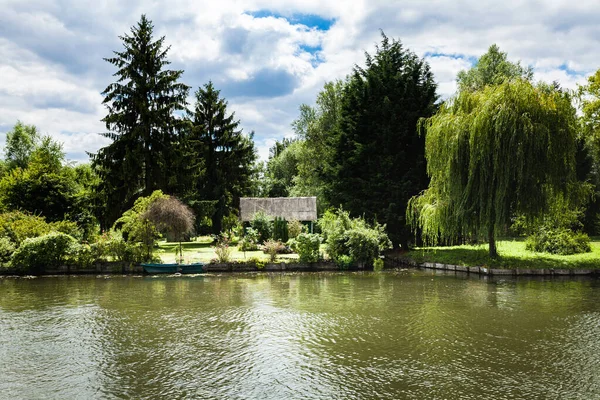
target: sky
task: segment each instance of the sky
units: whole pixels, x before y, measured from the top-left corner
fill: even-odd
[[[245,132],[255,131],[254,139],[261,159],[267,159],[269,147],[277,140],[294,135],[291,126],[302,103],[313,104],[325,82],[344,78],[355,65],[364,66],[365,52],[373,54],[383,30],[388,37],[401,40],[404,46],[428,61],[438,83],[438,93],[445,99],[456,91],[456,73],[469,68],[494,42],[513,60],[534,68],[536,80],[557,81],[565,88],[574,88],[600,67],[600,7],[597,1],[521,0],[504,1],[484,0],[425,1],[421,0],[218,0],[123,1],[119,0],[0,0],[0,146],[17,120],[36,125],[40,131],[62,142],[69,160],[79,162],[88,161],[87,151],[93,153],[110,142],[98,133],[107,131],[101,120],[106,114],[101,93],[114,79],[115,67],[102,60],[123,48],[119,35],[127,34],[144,13],[154,24],[155,37],[165,36],[171,68],[185,70],[181,81],[192,87],[189,100],[190,107],[194,91],[211,80],[226,100]]]

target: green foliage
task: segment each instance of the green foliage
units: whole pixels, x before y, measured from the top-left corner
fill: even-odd
[[[510,79],[521,78],[531,81],[533,77],[533,71],[531,67],[525,67],[521,66],[520,62],[514,63],[507,60],[507,53],[501,52],[498,46],[494,44],[488,50],[488,52],[481,56],[475,66],[467,71],[462,70],[458,73],[457,78],[459,89],[462,91],[466,90],[471,91],[480,90],[489,85],[498,85]]]
[[[52,231],[51,225],[47,223],[43,217],[19,211],[14,211],[6,213],[0,214],[0,237],[8,237],[18,248],[25,239],[37,237],[48,234]]]
[[[0,237],[0,264],[5,264],[9,262],[12,256],[16,249],[15,244],[7,237]]]
[[[265,241],[262,247],[264,253],[269,255],[270,259],[270,262],[275,262],[277,254],[281,253],[285,248],[285,246],[279,241],[271,239]]]
[[[142,220],[147,220],[153,223],[156,228],[161,232],[165,232],[172,238],[168,240],[174,240],[179,241],[179,259],[183,258],[181,241],[193,231],[195,217],[191,209],[176,198],[171,196],[160,196],[150,203],[145,212],[140,216]]]
[[[373,260],[373,267],[374,271],[382,271],[384,268],[384,260],[380,258],[377,258]]]
[[[58,232],[64,233],[80,241],[83,240],[83,233],[76,222],[64,220],[62,221],[58,221],[50,223],[49,227],[51,231]]]
[[[240,240],[239,245],[239,251],[253,251],[258,250],[258,245],[260,236],[259,232],[251,227],[247,227],[245,236]]]
[[[542,227],[535,233],[527,238],[526,245],[526,249],[532,251],[563,255],[568,255],[589,252],[591,251],[590,240],[589,235],[579,232],[573,232],[572,230],[564,228],[554,229],[546,229],[546,227]]]
[[[252,220],[250,223],[251,227],[259,233],[258,244],[263,243],[267,240],[272,237],[272,226],[271,221],[266,214],[262,211],[255,213]]]
[[[267,261],[262,259],[258,257],[252,257],[248,259],[248,263],[253,264],[255,265],[257,269],[262,270],[266,265]]]
[[[382,33],[382,40],[374,55],[366,54],[366,68],[356,67],[345,87],[340,110],[339,125],[335,132],[329,170],[326,174],[329,184],[326,194],[330,205],[341,205],[355,215],[362,215],[366,218],[386,225],[394,244],[406,245],[412,236],[405,220],[405,211],[408,200],[428,186],[424,153],[424,137],[419,135],[416,124],[420,118],[433,115],[438,97],[436,93],[437,85],[427,62],[408,50],[397,40],[390,40]]]
[[[338,268],[342,270],[346,270],[353,266],[355,263],[352,257],[348,255],[340,255],[335,261]]]
[[[304,233],[300,233],[296,238],[291,240],[291,246],[294,251],[299,255],[300,262],[305,263],[310,263],[317,262],[320,257],[320,245],[322,240],[320,235],[316,234]]]
[[[194,109],[187,114],[187,128],[184,132],[185,136],[184,157],[187,163],[185,175],[191,178],[184,198],[194,201],[210,200],[216,202],[211,218],[212,222],[211,227],[213,233],[217,234],[231,226],[224,226],[224,219],[235,213],[235,206],[239,198],[249,193],[254,162],[257,157],[252,139],[254,134],[245,135],[239,127],[240,123],[234,119],[234,114],[228,114],[226,101],[220,97],[220,92],[210,82],[196,91]]]
[[[38,145],[40,137],[36,127],[32,125],[26,125],[19,121],[18,121],[11,131],[7,133],[6,138],[5,152],[6,164],[7,169],[10,170],[17,168],[25,169],[29,163],[29,160],[33,152]]]
[[[292,239],[294,239],[295,238],[305,230],[304,226],[300,221],[295,219],[291,219],[291,220],[287,222],[288,232],[288,237]]]
[[[545,86],[534,87],[530,82],[522,80],[509,80],[497,86],[487,86],[481,91],[465,91],[445,103],[437,114],[421,123],[426,132],[427,169],[431,179],[429,188],[409,202],[406,213],[409,221],[427,244],[435,244],[442,238],[470,237],[487,239],[490,244],[490,256],[496,256],[495,236],[509,226],[512,216],[521,214],[531,218],[541,214],[546,208],[548,199],[571,188],[574,178],[576,126],[575,112],[568,94],[558,89]]]
[[[304,103],[300,107],[300,116],[292,123],[295,133],[299,139],[293,152],[297,162],[296,166],[297,174],[293,179],[293,184],[289,191],[291,196],[316,196],[319,214],[323,212],[329,207],[327,196],[330,185],[326,179],[333,164],[333,151],[339,125],[345,86],[345,82],[339,81],[327,82],[317,97],[314,108]]]
[[[46,235],[34,238],[28,238],[23,243],[14,253],[12,259],[12,266],[17,269],[23,272],[43,272],[44,270],[58,267],[64,264],[72,251],[72,247],[77,244],[75,239],[63,233],[51,233]]]
[[[189,87],[179,82],[183,70],[169,70],[165,68],[169,63],[166,56],[169,48],[164,45],[165,37],[153,40],[154,26],[143,14],[137,24],[131,28],[131,32],[120,37],[123,43],[123,50],[114,52],[114,57],[104,59],[116,68],[116,81],[107,86],[103,93],[107,114],[103,120],[109,132],[102,134],[113,142],[92,155],[93,165],[101,180],[97,191],[105,209],[101,213],[103,227],[109,227],[126,210],[139,195],[148,196],[156,189],[167,190],[171,184],[171,178],[176,170],[175,163],[178,159],[176,150],[178,139],[174,132],[182,127],[182,122],[174,114],[185,110]]]
[[[266,183],[265,193],[267,197],[288,197],[292,190],[294,183],[294,179],[298,174],[299,152],[302,146],[302,142],[283,138],[282,142],[276,142],[274,146],[270,149],[270,155],[266,167],[265,177]]]
[[[328,210],[318,222],[321,229],[326,238],[327,252],[332,259],[339,265],[345,264],[349,257],[353,263],[363,266],[369,263],[387,249],[391,248],[391,243],[385,231],[385,227],[376,223],[371,228],[363,218],[350,218],[349,212],[340,209],[334,212]]]
[[[276,217],[273,221],[273,239],[278,240],[282,242],[287,242],[289,238],[288,223],[284,218]]]
[[[164,199],[168,197],[159,190],[153,192],[150,196],[138,198],[131,209],[127,210],[115,223],[113,227],[114,230],[120,230],[126,242],[130,244],[136,242],[146,256],[142,257],[147,261],[151,260],[155,242],[160,236],[158,229],[148,218],[147,213],[152,204],[160,199]],[[131,250],[132,255],[125,255],[126,258],[137,257],[137,248],[124,250],[128,252]]]

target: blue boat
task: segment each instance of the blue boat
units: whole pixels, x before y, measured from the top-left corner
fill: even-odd
[[[143,263],[141,265],[146,273],[151,274],[172,274],[176,273],[189,274],[201,273],[204,272],[204,263],[179,264],[175,263],[168,264],[158,263]]]

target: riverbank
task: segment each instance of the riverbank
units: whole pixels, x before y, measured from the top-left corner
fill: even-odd
[[[327,261],[312,263],[287,262],[265,263],[257,263],[254,261],[247,261],[245,262],[213,263],[208,263],[204,265],[204,272],[280,272],[284,271],[289,272],[308,272],[331,271],[338,271],[339,269],[335,263]],[[72,265],[65,265],[57,268],[45,269],[37,273],[24,272],[9,268],[0,268],[0,275],[37,275],[41,276],[46,275],[90,275],[105,274],[109,275],[114,274],[144,274],[143,266],[137,264],[118,262],[104,262],[85,267]],[[360,270],[356,266],[347,270]]]
[[[489,257],[487,245],[469,245],[442,247],[419,248],[403,253],[392,253],[388,255],[388,263],[397,266],[406,266],[495,275],[571,275],[576,274],[593,275],[600,274],[600,241],[593,241],[591,245],[592,251],[588,253],[564,256],[532,252],[525,249],[525,242],[518,240],[498,241],[499,258],[493,259]]]

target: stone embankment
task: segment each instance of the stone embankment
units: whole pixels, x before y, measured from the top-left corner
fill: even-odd
[[[511,269],[490,268],[481,266],[476,266],[472,267],[429,262],[419,263],[405,257],[387,257],[386,258],[386,268],[398,268],[407,267],[440,270],[454,272],[493,276],[578,276],[589,275],[600,276],[600,269],[549,269],[551,268],[539,269],[534,268],[526,269],[521,268]]]

